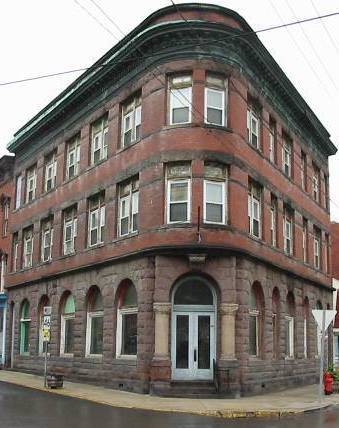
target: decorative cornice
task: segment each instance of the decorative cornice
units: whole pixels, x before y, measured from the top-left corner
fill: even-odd
[[[237,309],[238,311],[239,305],[235,303],[221,303],[219,307],[219,311],[221,315],[235,316]]]
[[[251,79],[255,86],[269,101],[294,129],[324,157],[335,153],[336,149],[329,138],[329,134],[255,34],[248,34],[252,29],[236,12],[214,5],[202,5],[194,4],[180,5],[180,10],[212,11],[229,16],[236,20],[244,30],[241,30],[218,23],[196,19],[190,19],[190,25],[183,21],[169,21],[153,23],[156,19],[176,10],[171,6],[155,12],[108,52],[15,134],[14,139],[8,144],[8,149],[15,152],[26,142],[32,143],[37,136],[39,141],[45,140],[49,141],[81,117],[98,108],[100,104],[111,98],[122,87],[141,74],[167,61],[185,58],[192,59],[199,58],[214,59],[219,62],[227,63],[242,71]],[[52,125],[56,128],[51,132]],[[241,36],[245,29],[245,35]]]

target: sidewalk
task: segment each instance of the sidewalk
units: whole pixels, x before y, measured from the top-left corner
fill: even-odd
[[[51,390],[43,388],[43,377],[19,372],[0,370],[0,381],[6,382],[61,395],[83,399],[116,407],[133,408],[148,410],[172,412],[184,412],[193,414],[231,418],[237,417],[270,416],[279,417],[314,410],[332,405],[339,404],[339,394],[324,397],[320,406],[317,399],[317,385],[313,385],[259,396],[236,399],[201,399],[167,398],[144,395],[114,390],[102,387],[79,383],[69,382],[64,382],[64,388]]]

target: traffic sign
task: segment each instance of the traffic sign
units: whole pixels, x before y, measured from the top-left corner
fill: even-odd
[[[335,310],[327,310],[315,309],[317,310],[312,310],[312,313],[318,326],[320,330],[320,332],[322,332],[323,324],[323,313],[325,313],[324,331],[325,330],[326,331],[330,324],[334,319],[336,315],[337,311]]]

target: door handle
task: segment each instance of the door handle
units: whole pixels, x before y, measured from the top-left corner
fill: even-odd
[[[197,360],[197,351],[198,350],[194,349],[194,362],[198,361]]]

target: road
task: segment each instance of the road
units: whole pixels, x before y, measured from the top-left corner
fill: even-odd
[[[140,410],[116,408],[74,398],[70,398],[0,382],[0,428],[7,428],[109,428],[207,428],[330,428],[337,428],[339,424],[339,409],[335,408],[282,419],[240,419],[234,420],[213,418],[184,414],[165,413]]]

